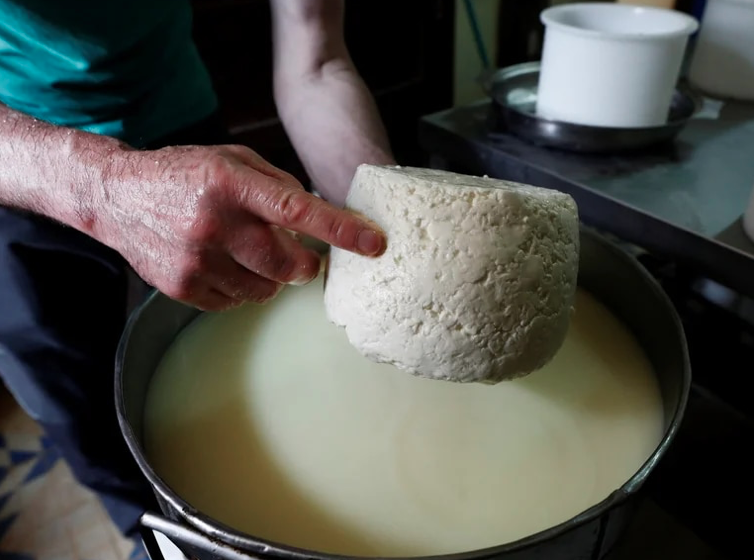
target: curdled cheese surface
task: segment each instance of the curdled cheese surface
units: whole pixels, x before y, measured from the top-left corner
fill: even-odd
[[[590,294],[579,289],[567,338],[552,362],[527,377],[493,386],[435,382],[365,359],[347,340],[344,332],[326,319],[322,298],[323,282],[320,278],[305,287],[286,288],[275,300],[261,307],[249,304],[227,312],[204,314],[178,335],[155,372],[147,396],[144,420],[145,450],[154,469],[187,503],[225,524],[255,537],[306,549],[352,556],[415,556],[461,552],[507,543],[559,524],[604,499],[627,481],[653,453],[663,435],[663,406],[653,369],[630,331]]]
[[[384,229],[388,237],[387,252],[375,259],[331,248],[324,303],[330,320],[345,329],[349,342],[368,359],[392,364],[417,376],[454,381],[494,383],[519,377],[543,367],[555,354],[566,336],[577,282],[579,250],[579,223],[575,200],[562,192],[498,180],[429,169],[361,165],[356,172],[345,206],[362,214]]]

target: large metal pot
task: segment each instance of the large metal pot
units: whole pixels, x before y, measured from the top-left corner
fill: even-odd
[[[447,560],[477,560],[499,558],[514,560],[594,560],[604,557],[619,538],[631,516],[637,493],[674,438],[684,412],[691,381],[691,375],[685,339],[680,321],[671,303],[660,286],[634,258],[596,233],[582,229],[579,284],[602,302],[635,333],[658,374],[664,404],[665,428],[664,436],[657,448],[634,476],[600,503],[566,522],[520,540],[493,548],[438,557]],[[164,352],[182,329],[201,313],[197,310],[154,292],[131,316],[121,340],[116,359],[116,406],[122,433],[140,468],[152,486],[163,513],[148,512],[142,518],[142,526],[162,532],[188,555],[203,560],[215,559],[271,558],[333,560],[336,556],[307,551],[265,541],[229,528],[193,508],[174,492],[153,470],[143,450],[143,413],[149,382]],[[151,533],[145,530],[145,542],[149,547]],[[262,503],[248,507],[265,507]],[[159,554],[154,546],[150,553]]]

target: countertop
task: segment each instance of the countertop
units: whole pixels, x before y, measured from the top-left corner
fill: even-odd
[[[420,138],[423,147],[439,165],[455,166],[468,173],[481,174],[563,190],[576,198],[583,221],[616,234],[629,241],[697,267],[711,278],[745,294],[754,296],[754,245],[743,232],[741,218],[754,187],[754,104],[705,99],[703,108],[686,125],[674,142],[640,153],[609,155],[585,155],[536,146],[505,131],[496,131],[489,99],[425,116],[420,123]]]

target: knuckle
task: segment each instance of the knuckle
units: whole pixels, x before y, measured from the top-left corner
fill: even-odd
[[[233,173],[231,160],[220,151],[211,151],[204,165],[204,173],[201,181],[203,185],[198,193],[198,199],[203,200],[207,198],[211,198],[215,193],[224,191],[227,185],[232,181]]]
[[[273,253],[269,261],[270,273],[274,280],[287,281],[293,274],[295,270],[295,263],[291,256],[285,252],[277,248]]]
[[[181,259],[179,261],[175,267],[171,287],[172,291],[182,299],[186,296],[192,296],[197,293],[202,278],[208,270],[207,254],[202,253],[188,254]]]
[[[169,297],[181,301],[190,301],[194,299],[197,292],[196,287],[196,282],[188,279],[181,279],[171,282],[165,290],[165,294]]]
[[[234,156],[248,156],[259,157],[257,153],[253,150],[247,146],[240,144],[228,144],[221,147],[222,153],[227,153]]]
[[[185,204],[187,211],[178,230],[181,237],[192,247],[216,243],[221,240],[227,228],[222,216],[227,188],[231,184],[232,178],[227,160],[222,157],[210,157],[206,165],[205,176],[191,183],[192,187],[191,192],[187,192]]]
[[[275,259],[270,276],[273,280],[281,282],[288,282],[294,278],[295,267],[292,260],[287,257],[283,256]]]
[[[306,194],[300,191],[291,190],[289,191],[284,191],[277,202],[277,210],[283,226],[291,226],[308,221],[312,212],[312,202]]]
[[[295,264],[290,254],[281,246],[272,230],[265,228],[259,236],[254,248],[256,254],[255,259],[258,264],[255,268],[257,273],[274,280],[284,280],[294,272]]]
[[[272,300],[279,292],[283,285],[268,281],[266,282],[260,282],[252,291],[247,298],[249,301],[260,304],[266,303]]]
[[[336,212],[324,212],[317,218],[322,227],[322,231],[326,231],[329,242],[334,245],[349,247],[355,243],[358,232],[360,228],[352,215],[348,214],[344,211],[338,211]]]
[[[247,278],[240,278],[232,275],[225,283],[224,290],[228,297],[239,302],[239,303],[249,299],[249,295],[253,292],[256,282]]]
[[[339,218],[329,218],[326,222],[328,229],[328,233],[330,238],[335,240],[339,242],[343,241],[347,231],[347,223],[345,219]]]
[[[251,237],[255,251],[262,255],[266,255],[270,253],[273,253],[276,247],[276,241],[275,236],[271,228],[265,224],[259,224],[254,230]]]
[[[199,212],[189,223],[184,235],[186,239],[191,247],[213,245],[219,242],[222,238],[225,231],[226,227],[222,220],[216,215],[206,212]]]
[[[229,171],[230,163],[228,156],[228,151],[223,148],[216,149],[211,149],[206,163],[208,171],[213,177],[220,178],[224,178]]]

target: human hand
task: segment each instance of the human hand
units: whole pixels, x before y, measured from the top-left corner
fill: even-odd
[[[354,214],[337,208],[305,191],[296,179],[270,164],[252,150],[243,146],[228,145],[207,147],[195,146],[172,147],[151,151],[126,150],[115,155],[106,172],[94,232],[96,238],[120,252],[143,279],[168,296],[206,310],[223,310],[247,301],[264,302],[275,296],[284,284],[303,284],[315,279],[320,269],[320,254],[302,246],[287,230],[307,235],[335,246],[367,256],[378,256],[387,247],[384,235],[377,226]]]

